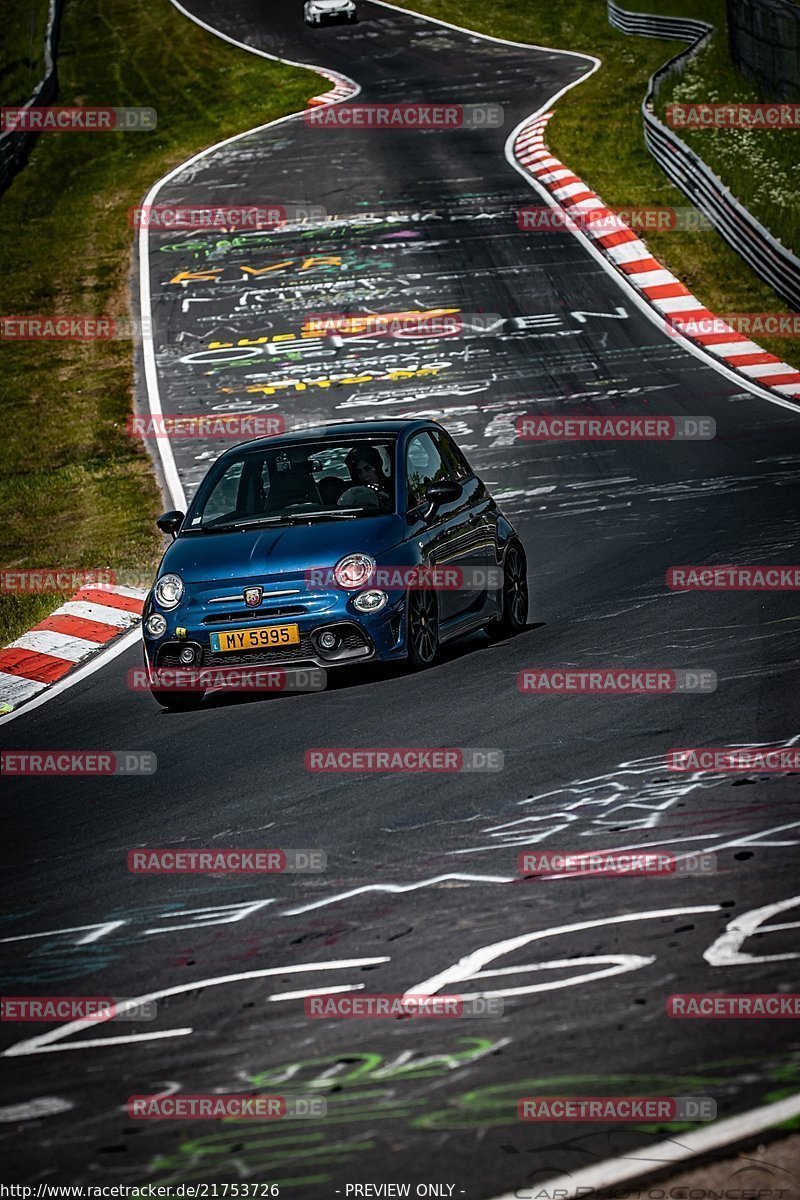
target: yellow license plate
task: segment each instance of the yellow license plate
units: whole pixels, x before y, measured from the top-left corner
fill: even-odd
[[[300,639],[298,624],[288,624],[240,630],[222,631],[211,634],[211,648],[213,652],[237,652],[285,646],[299,643]]]

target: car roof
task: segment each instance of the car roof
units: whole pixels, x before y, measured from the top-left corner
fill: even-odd
[[[356,437],[367,436],[379,438],[388,436],[393,438],[403,434],[431,428],[440,428],[437,423],[429,419],[385,419],[385,420],[322,424],[278,435],[241,442],[225,451],[225,455],[231,455],[245,447],[249,450],[258,450],[281,446],[295,445],[322,438]]]

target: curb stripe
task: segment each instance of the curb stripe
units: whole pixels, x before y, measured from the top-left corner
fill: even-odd
[[[99,647],[99,643],[36,627],[10,644],[9,649],[24,649],[73,662],[81,661]]]
[[[635,242],[639,245],[640,241],[632,231],[628,230],[622,230],[609,234],[603,235],[595,239],[600,246],[606,248],[615,247],[627,243]]]
[[[10,647],[0,651],[0,670],[29,679],[45,683],[53,682],[59,679],[71,669],[74,664],[70,661],[42,653]]]
[[[651,273],[658,269],[660,265],[654,258],[649,257],[635,259],[625,262],[620,262],[619,259],[615,259],[620,270],[629,275],[635,275],[646,272]]]
[[[47,685],[45,683],[32,680],[0,671],[0,694],[3,698],[3,708],[7,711],[29,699],[46,689]]]
[[[684,296],[691,295],[683,284],[677,283],[669,284],[665,284],[653,286],[648,286],[641,289],[646,296],[653,298],[662,298]],[[635,283],[635,277],[631,277],[633,282]]]
[[[61,633],[95,642],[102,643],[114,637],[118,631],[119,627],[80,617],[68,615],[61,615],[57,612],[42,620],[36,628]]]
[[[137,617],[120,609],[112,608],[104,605],[72,600],[67,602],[54,612],[53,616],[70,615],[95,620],[120,629],[129,627],[137,622]]]
[[[123,610],[132,613],[141,614],[143,606],[142,601],[143,597],[124,595],[119,592],[93,587],[83,588],[76,592],[73,601],[87,601]]]

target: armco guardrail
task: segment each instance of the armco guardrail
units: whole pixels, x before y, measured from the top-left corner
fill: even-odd
[[[23,107],[32,108],[49,103],[57,94],[57,82],[55,52],[58,28],[63,0],[50,0],[44,48],[44,74],[33,94]],[[25,163],[36,134],[9,130],[0,134],[0,194],[6,189],[14,176]]]
[[[613,26],[626,34],[683,40],[690,43],[687,49],[671,59],[650,78],[642,106],[645,142],[650,152],[671,180],[710,221],[721,235],[741,256],[756,273],[796,310],[800,310],[800,260],[764,227],[731,193],[693,150],[655,114],[655,103],[662,85],[672,76],[683,71],[688,63],[707,43],[715,30],[707,22],[626,11],[611,0],[607,0],[608,18]]]

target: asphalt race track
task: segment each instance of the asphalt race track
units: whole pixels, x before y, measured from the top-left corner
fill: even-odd
[[[360,100],[502,104],[503,128],[424,132],[313,128],[300,117],[250,133],[203,156],[161,188],[158,203],[264,203],[323,209],[326,217],[265,234],[150,233],[148,262],[159,394],[164,413],[278,413],[291,420],[432,416],[448,426],[519,530],[527,549],[532,600],[528,632],[496,645],[479,633],[450,647],[430,672],[348,672],[323,693],[261,698],[210,696],[196,712],[168,714],[125,681],[141,660],[138,647],[0,731],[4,748],[149,750],[158,757],[155,776],[4,780],[2,992],[156,998],[156,1019],[76,1027],[2,1025],[2,1150],[9,1182],[117,1183],[266,1182],[293,1196],[329,1197],[365,1181],[453,1185],[453,1197],[535,1196],[537,1182],[619,1155],[638,1155],[686,1127],[531,1124],[517,1120],[517,1100],[535,1094],[712,1096],[723,1118],[799,1090],[800,1037],[790,1021],[675,1020],[665,1013],[672,992],[789,992],[797,981],[798,777],[788,774],[675,773],[664,768],[668,750],[692,746],[793,745],[800,736],[800,614],[795,593],[671,592],[664,575],[673,564],[797,562],[800,413],[748,391],[662,333],[572,234],[521,232],[516,210],[540,201],[504,156],[511,129],[593,66],[585,57],[491,42],[368,2],[356,28],[305,29],[299,9],[244,0],[192,0],[191,13],[230,37],[282,58],[332,68],[361,84]],[[718,435],[710,442],[532,443],[515,438],[516,417],[531,412],[712,416]],[[304,1015],[303,992],[327,988],[502,995],[504,1015],[448,1020],[311,1020]],[[712,694],[612,697],[521,694],[518,671],[556,666],[706,668],[719,677]],[[131,875],[125,860],[133,846],[321,848],[326,872],[261,876]],[[272,1123],[131,1121],[128,1096],[166,1091],[324,1096],[326,1117]],[[659,877],[521,878],[516,865],[521,849],[647,848],[717,854],[716,873]],[[317,746],[476,747],[503,751],[504,770],[474,774],[319,775],[305,770],[305,750]],[[499,318],[453,339],[298,339],[310,314],[444,309]],[[224,442],[175,441],[179,477],[189,494]],[[762,908],[746,932],[720,940],[730,922]]]

